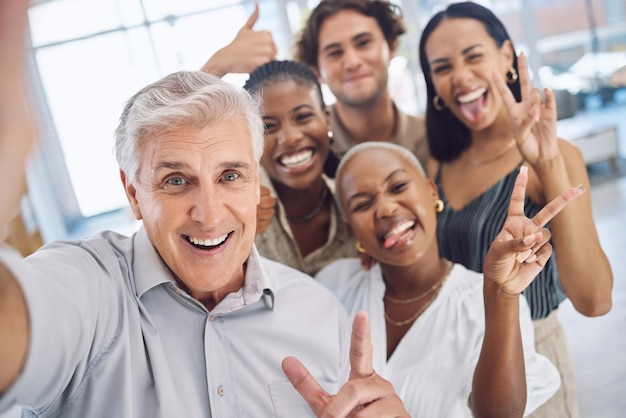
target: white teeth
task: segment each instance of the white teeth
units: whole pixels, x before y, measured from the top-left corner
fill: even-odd
[[[307,149],[300,152],[287,156],[283,156],[280,160],[282,164],[288,167],[291,167],[299,165],[311,159],[313,155],[313,150]]]
[[[482,88],[474,91],[464,95],[458,96],[457,99],[459,102],[463,104],[471,102],[477,99],[485,93],[487,89],[484,87]]]
[[[194,244],[196,245],[210,247],[216,246],[220,244],[225,241],[228,236],[228,233],[223,236],[218,238],[212,239],[198,239],[193,237],[189,237],[189,241]]]
[[[410,228],[414,225],[414,221],[408,221],[408,220],[399,224],[392,229],[387,235],[387,236],[391,236],[399,234]]]

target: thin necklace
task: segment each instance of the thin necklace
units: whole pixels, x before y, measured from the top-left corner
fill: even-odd
[[[324,184],[321,195],[320,199],[315,208],[309,213],[301,217],[295,217],[288,215],[286,212],[285,215],[288,221],[296,223],[303,223],[308,221],[314,218],[320,211],[325,203],[328,192],[328,187]]]
[[[442,278],[438,283],[438,290],[432,298],[420,309],[412,316],[406,320],[398,321],[391,319],[385,309],[384,314],[385,320],[391,325],[398,327],[404,326],[413,323],[433,302],[436,298],[443,285],[443,284],[449,275],[452,269],[452,263],[445,259],[447,266],[446,272]],[[431,293],[431,290],[427,291]]]
[[[444,258],[444,262],[446,263],[446,273],[439,281],[432,285],[428,290],[421,294],[412,298],[406,299],[397,299],[387,295],[385,295],[383,299],[388,301],[394,304],[407,304],[414,303],[421,300],[430,294],[442,285],[449,273],[452,267],[452,262]]]
[[[493,162],[501,158],[508,153],[509,150],[514,147],[516,143],[515,139],[511,139],[509,143],[501,150],[495,154],[487,158],[480,160],[471,159],[464,156],[462,156],[462,159],[471,165],[481,165]]]

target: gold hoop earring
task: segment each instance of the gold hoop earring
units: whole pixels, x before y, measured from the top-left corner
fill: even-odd
[[[441,199],[437,199],[437,200],[435,203],[435,210],[437,213],[441,213],[443,211],[444,207],[444,203]]]
[[[334,143],[334,134],[332,130],[328,130],[327,133],[327,137],[328,135],[330,145],[333,145]]]
[[[518,79],[518,74],[515,68],[514,67],[510,67],[510,68],[506,74],[507,82],[507,84],[511,84],[515,83]]]
[[[366,252],[365,248],[364,248],[360,242],[361,241],[357,241],[355,245],[356,249],[358,252],[358,253],[362,254]]]
[[[437,95],[436,94],[433,98],[433,104],[434,108],[438,111],[443,111],[441,110],[445,109],[445,102]]]

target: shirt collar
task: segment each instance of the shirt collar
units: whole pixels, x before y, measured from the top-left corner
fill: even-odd
[[[133,238],[134,246],[134,252],[132,264],[137,296],[140,297],[149,290],[163,283],[175,283],[173,275],[149,240],[145,229],[142,225],[139,230],[135,233]]]
[[[274,305],[274,294],[276,285],[263,268],[257,249],[254,245],[248,259],[243,288],[226,296],[215,308],[213,312],[228,312],[240,309],[262,298],[268,308],[273,309]],[[148,238],[146,229],[142,226],[134,235],[134,246],[133,269],[137,296],[141,298],[147,291],[162,284],[169,283],[178,287],[172,272],[166,265]]]

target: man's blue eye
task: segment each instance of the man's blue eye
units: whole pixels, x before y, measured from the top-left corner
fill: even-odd
[[[177,177],[173,178],[171,178],[167,180],[167,183],[171,185],[175,185],[176,186],[185,184],[185,180],[181,178]]]
[[[232,173],[228,173],[224,174],[223,179],[227,181],[233,181],[240,177],[238,173],[230,172]]]

